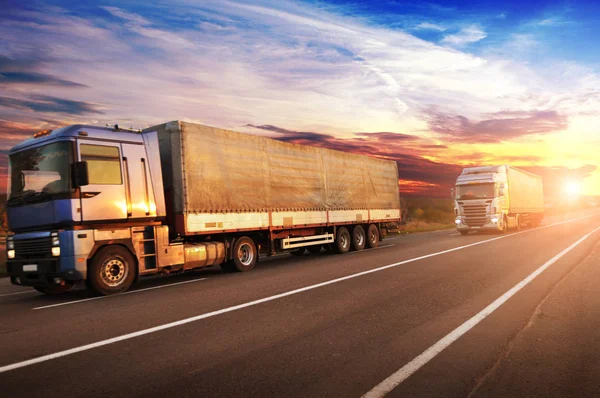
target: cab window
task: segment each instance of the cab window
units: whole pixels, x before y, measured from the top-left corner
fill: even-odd
[[[80,144],[81,160],[88,163],[89,184],[108,185],[118,185],[122,184],[121,162],[119,147],[84,144]]]

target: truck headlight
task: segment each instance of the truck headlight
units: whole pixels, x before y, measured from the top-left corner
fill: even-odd
[[[13,237],[7,237],[6,246],[7,244],[7,250],[14,250],[14,242]]]
[[[455,221],[456,225],[458,225],[462,224],[462,220],[461,218],[457,218]]]
[[[11,250],[7,250],[7,255],[8,259],[14,259],[15,257],[15,250],[13,249]]]
[[[493,217],[489,220],[493,223],[498,223],[499,220],[498,217]]]
[[[52,251],[52,256],[58,257],[59,255],[60,257],[60,247],[55,247],[57,246],[53,247],[52,246],[51,253]]]

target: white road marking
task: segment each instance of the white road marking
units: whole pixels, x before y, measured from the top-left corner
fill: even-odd
[[[454,234],[448,235],[451,236],[458,236],[462,234],[459,233]]]
[[[10,293],[0,294],[0,297],[15,295],[25,294],[32,293],[38,293],[37,291],[33,290],[29,290],[27,291],[16,292]]]
[[[598,212],[597,214],[585,216],[578,218],[557,223],[535,229],[527,230],[505,235],[490,239],[410,259],[368,270],[312,285],[241,304],[206,313],[131,333],[85,345],[61,351],[0,367],[0,373],[6,372],[17,369],[52,360],[89,350],[172,328],[216,316],[261,304],[315,289],[373,273],[378,272],[409,263],[484,244],[490,242],[507,238],[515,235],[527,233],[554,226],[574,222],[582,219],[600,215]]]
[[[362,397],[365,398],[379,398],[385,396],[414,373],[443,351],[446,348],[474,327],[497,309],[532,281],[544,271],[596,232],[600,230],[600,227],[598,227],[552,258],[533,272],[520,282],[474,316],[455,329],[386,379],[376,386]]]
[[[147,288],[129,291],[115,295],[111,296],[101,296],[71,301],[55,304],[37,307],[34,307],[33,310],[47,309],[50,308],[80,303],[90,301],[109,298],[114,297],[118,297],[124,295],[137,293],[146,291],[151,290],[164,288],[172,286],[179,285],[201,281],[208,279],[206,278],[201,278],[192,280],[173,283]]]

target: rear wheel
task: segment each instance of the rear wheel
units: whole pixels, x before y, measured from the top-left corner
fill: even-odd
[[[119,293],[126,291],[134,282],[136,275],[136,266],[135,259],[125,247],[119,246],[107,246],[99,251],[93,258],[90,264],[88,278],[88,286],[101,295],[107,295]]]
[[[516,223],[515,227],[516,231],[520,231],[522,226],[521,223],[521,218],[520,214],[517,214],[516,217]]]
[[[351,237],[349,232],[346,227],[341,227],[337,229],[336,239],[334,245],[334,249],[336,253],[340,254],[348,252],[350,250],[351,242]]]
[[[64,293],[70,290],[74,286],[74,282],[65,282],[65,284],[63,285],[57,285],[41,287],[34,287],[34,289],[42,293],[49,295],[56,295]]]
[[[366,242],[366,246],[369,248],[374,248],[379,246],[380,239],[379,238],[379,231],[376,225],[374,224],[370,224],[367,230],[367,234],[366,235],[367,239]]]
[[[245,236],[240,238],[235,242],[233,250],[233,262],[234,270],[240,272],[244,272],[251,271],[256,265],[258,257],[258,253],[254,242],[250,237]]]
[[[461,235],[465,236],[468,235],[469,231],[459,231]]]
[[[363,250],[365,248],[366,242],[366,234],[363,227],[361,225],[357,225],[353,228],[352,233],[352,248],[357,251]]]

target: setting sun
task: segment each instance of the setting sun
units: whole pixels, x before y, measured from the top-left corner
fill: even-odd
[[[570,181],[565,184],[564,188],[565,192],[571,196],[577,196],[581,195],[582,191],[582,185],[580,182],[574,181]]]

